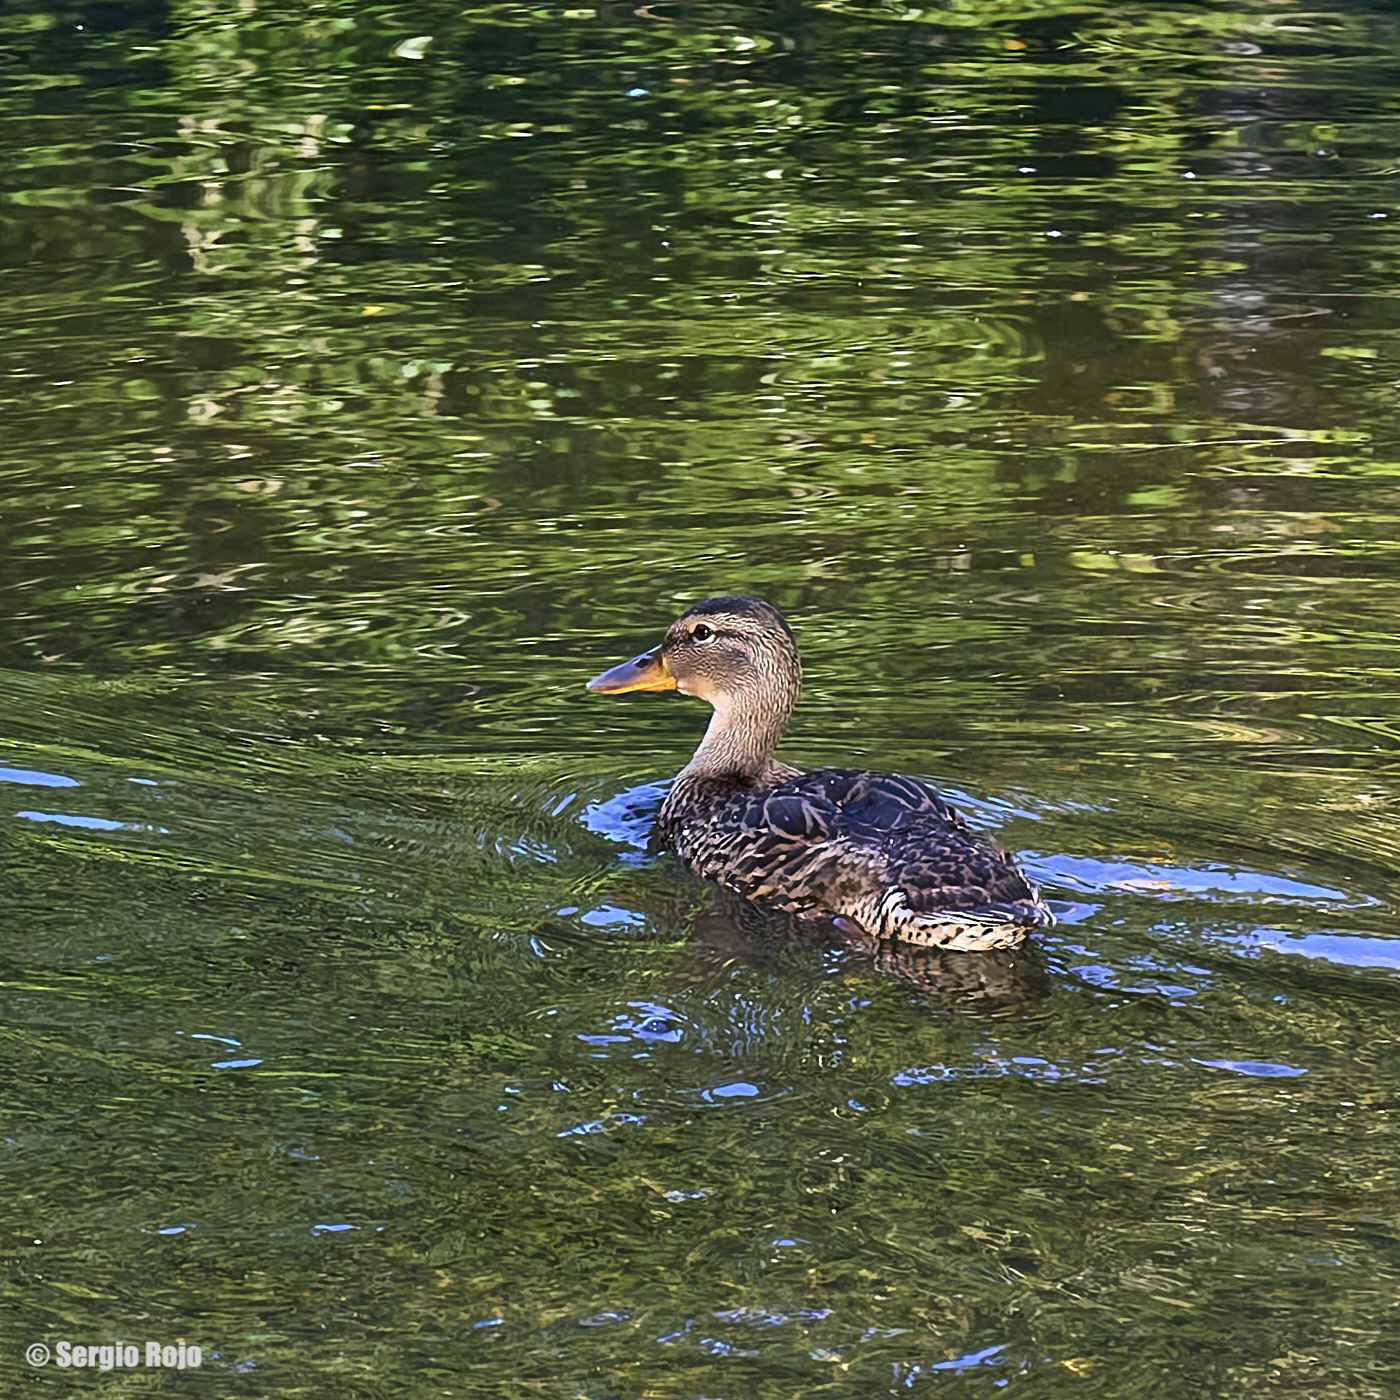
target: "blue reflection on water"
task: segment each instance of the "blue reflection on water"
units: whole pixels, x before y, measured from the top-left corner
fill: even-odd
[[[1328,932],[1303,934],[1286,933],[1276,930],[1266,930],[1263,941],[1248,940],[1253,951],[1265,951],[1277,954],[1295,954],[1306,958],[1327,961],[1346,966],[1400,969],[1400,940],[1382,937]]]
[[[71,827],[103,831],[137,831],[158,834],[168,834],[168,829],[140,823],[127,823],[108,819],[60,814],[51,814],[33,811],[19,811],[14,815],[34,822],[53,823]]]
[[[609,1114],[607,1118],[591,1120],[560,1131],[553,1134],[557,1138],[589,1136],[607,1132],[618,1125],[641,1125],[646,1121],[643,1116],[624,1112]]]
[[[1240,1061],[1228,1059],[1211,1060],[1197,1059],[1193,1062],[1206,1067],[1223,1069],[1242,1075],[1264,1077],[1294,1077],[1306,1074],[1306,1069],[1281,1064],[1258,1061]]]
[[[944,1371],[949,1370],[958,1371],[988,1363],[1004,1356],[1005,1346],[994,1346],[974,1353],[970,1353],[944,1361],[926,1363],[920,1368],[929,1371]]]
[[[627,790],[607,800],[588,804],[580,815],[580,823],[589,831],[635,849],[619,853],[619,858],[630,864],[641,864],[647,859],[646,849],[657,811],[664,798],[668,785],[644,784]]]
[[[682,1017],[664,1005],[638,1001],[625,1003],[627,1009],[611,1017],[606,1024],[607,1030],[577,1033],[577,1040],[594,1045],[625,1044],[638,1040],[644,1045],[656,1043],[677,1043],[682,1039],[684,1028]]]
[[[1232,900],[1280,901],[1368,906],[1381,902],[1372,897],[1306,881],[1295,876],[1211,863],[1201,866],[1098,861],[1091,858],[1060,855],[1039,859],[1025,856],[1022,863],[1034,877],[1048,883],[1101,892],[1119,891],[1161,898],[1199,897],[1203,895],[1229,896]]]
[[[125,823],[106,819],[57,814],[49,814],[31,811],[19,811],[16,816],[32,821],[55,823],[62,825],[104,831],[127,829]]]
[[[65,776],[45,773],[40,771],[0,767],[0,781],[27,785],[53,787],[76,787],[82,785],[79,781]]]
[[[715,1087],[708,1091],[706,1097],[717,1098],[724,1098],[753,1097],[758,1095],[760,1091],[757,1087],[747,1082],[740,1081],[734,1083]]]

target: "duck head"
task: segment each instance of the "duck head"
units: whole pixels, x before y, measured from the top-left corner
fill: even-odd
[[[602,694],[671,690],[704,699],[714,707],[715,717],[692,765],[706,766],[705,757],[746,769],[766,761],[783,730],[801,689],[801,663],[793,635],[782,615],[764,600],[749,596],[724,596],[697,603],[672,624],[659,647],[602,673],[587,684],[590,690]]]

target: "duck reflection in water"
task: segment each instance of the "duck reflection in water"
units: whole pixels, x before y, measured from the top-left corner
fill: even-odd
[[[815,951],[823,954],[828,970],[858,975],[869,971],[906,984],[937,1010],[1006,1017],[1022,1014],[1047,998],[1052,987],[1040,950],[1030,941],[1011,948],[955,952],[845,932],[831,925],[770,911],[727,890],[710,888],[700,910],[690,916],[691,942],[701,966],[696,969],[701,984],[727,981],[736,961],[749,966],[809,959]]]

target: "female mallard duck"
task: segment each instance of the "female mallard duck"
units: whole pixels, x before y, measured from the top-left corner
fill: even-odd
[[[952,950],[979,950],[1012,946],[1050,918],[1036,890],[998,845],[970,830],[964,818],[926,785],[911,777],[846,769],[802,772],[771,757],[801,689],[801,662],[790,629],[775,608],[755,597],[726,596],[696,604],[671,626],[659,648],[613,668],[589,682],[589,690],[605,693],[673,689],[708,700],[715,712],[694,757],[678,775],[660,810],[653,842],[673,849],[691,869],[767,906],[808,917],[831,916],[844,931]]]

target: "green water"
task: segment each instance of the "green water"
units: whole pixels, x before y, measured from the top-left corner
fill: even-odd
[[[1400,18],[1383,6],[887,4],[579,6],[32,0],[0,13],[0,1004],[0,1393],[720,1400],[818,1396],[1391,1397],[1400,1389],[1400,1048],[1400,785],[1400,300]],[[736,590],[763,594],[790,616],[808,668],[788,761],[909,771],[935,780],[1038,878],[1060,921],[1019,957],[865,956],[726,905],[643,851],[649,816],[703,728],[703,708],[676,696],[591,697],[586,679],[652,643],[688,602]],[[136,1368],[59,1367],[58,1343],[138,1346]],[[202,1353],[183,1374],[145,1366],[147,1342]]]

